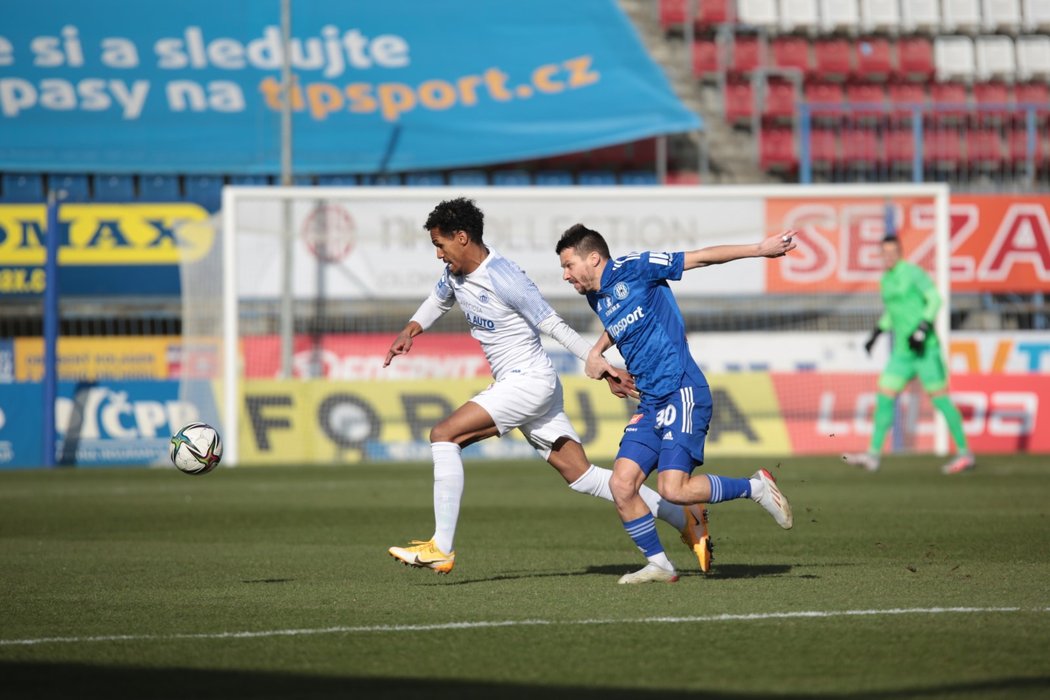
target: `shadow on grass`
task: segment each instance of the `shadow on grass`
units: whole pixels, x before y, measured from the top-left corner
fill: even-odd
[[[667,698],[670,691],[666,689],[580,687],[449,680],[338,677],[241,671],[182,669],[159,669],[55,663],[0,663],[5,698],[76,698],[84,700],[117,698],[198,700],[248,698],[260,700],[293,698],[297,700],[389,697],[438,699],[497,698],[501,700],[531,699],[541,694],[551,698],[592,698],[605,700]],[[923,688],[905,688],[873,692],[820,694],[821,700],[885,700],[932,697],[956,694],[1006,698],[1014,694],[1035,697],[1038,691],[1050,691],[1050,676],[1030,678],[1002,678],[973,683],[949,684]],[[674,695],[698,698],[733,698],[739,700],[756,700],[775,696],[758,693],[725,693],[714,690],[690,693],[675,690]],[[794,700],[814,696],[797,694],[775,694],[777,700]]]
[[[422,585],[464,585],[514,580],[545,578],[564,578],[582,576],[599,575],[617,579],[627,573],[640,569],[644,564],[639,561],[625,564],[613,565],[589,566],[582,570],[564,571],[542,571],[530,570],[518,572],[505,572],[486,577],[463,579],[442,576],[438,581],[425,581]],[[791,565],[744,565],[733,565],[715,566],[707,575],[695,570],[680,570],[678,574],[682,577],[694,577],[724,579],[751,579],[785,575],[793,569]]]

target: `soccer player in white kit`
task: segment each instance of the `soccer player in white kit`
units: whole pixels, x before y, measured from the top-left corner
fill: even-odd
[[[459,198],[440,203],[430,214],[425,225],[445,269],[436,286],[391,345],[383,366],[410,350],[414,339],[458,302],[491,367],[494,383],[436,425],[430,434],[434,465],[434,499],[435,531],[432,539],[389,548],[390,555],[408,565],[448,574],[455,563],[454,539],[464,484],[462,447],[518,428],[538,454],[557,469],[573,490],[613,501],[609,483],[612,471],[591,465],[563,408],[563,389],[556,370],[540,342],[538,330],[550,335],[583,361],[592,347],[564,322],[520,268],[483,242],[483,214],[471,200]],[[656,492],[644,487],[641,494],[654,515],[677,528],[705,571],[710,567],[710,541],[703,507],[684,508],[662,499]],[[628,374],[605,363],[604,371],[613,393],[624,398],[633,391]]]

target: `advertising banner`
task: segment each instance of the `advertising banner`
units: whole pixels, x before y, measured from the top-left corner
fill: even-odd
[[[429,430],[489,384],[486,379],[377,382],[357,382],[254,380],[245,383],[243,409],[241,413],[241,461],[245,464],[277,464],[369,460],[430,460]],[[715,410],[708,442],[708,453],[783,454],[790,448],[787,433],[775,410],[776,397],[769,375],[728,376],[715,391]],[[563,377],[566,410],[591,460],[609,461],[615,456],[621,435],[637,404],[613,397],[606,384],[581,377]],[[536,455],[517,430],[499,439],[485,440],[464,450],[467,458],[525,458]]]
[[[486,214],[485,241],[524,269],[548,299],[581,299],[563,277],[554,248],[563,231],[579,222],[604,234],[614,257],[641,250],[682,251],[714,245],[755,243],[769,232],[798,228],[797,250],[779,260],[751,259],[694,270],[672,285],[680,296],[791,294],[877,294],[881,269],[880,244],[886,230],[886,202],[881,199],[842,200],[748,197],[717,200],[697,197],[688,190],[639,191],[628,188],[615,197],[581,188],[548,194],[533,190],[528,196],[488,188],[470,192]],[[431,291],[443,268],[422,225],[439,199],[463,193],[407,190],[377,197],[359,191],[344,196],[325,189],[313,200],[303,196],[290,207],[295,236],[293,290],[298,298],[316,297],[320,288],[330,298],[422,298]],[[952,290],[957,292],[1050,291],[1050,197],[954,196],[950,208]],[[243,297],[276,298],[280,292],[282,245],[278,234],[284,213],[278,200],[254,199],[237,207],[239,292]],[[930,268],[934,251],[932,201],[894,198],[891,206],[906,257]]]
[[[145,379],[178,379],[181,375],[181,337],[65,337],[58,340],[56,356],[59,380],[82,381]],[[13,340],[14,352],[14,382],[40,382],[43,374],[43,340],[39,338],[17,338]]]
[[[799,228],[798,251],[784,258],[779,265],[766,266],[768,291],[780,293],[849,293],[877,291],[882,269],[879,245],[886,232],[885,204],[868,200],[769,199],[765,208],[769,229]],[[952,195],[950,206],[950,256],[952,292],[1027,292],[1050,291],[1050,196],[979,195]],[[892,218],[906,258],[930,271],[933,267],[934,244],[933,237],[934,214],[932,202],[894,199]]]
[[[59,291],[64,296],[131,296],[178,295],[180,291],[179,262],[197,262],[210,253],[218,240],[205,208],[189,203],[153,204],[119,204],[85,203],[63,205],[59,211]],[[46,287],[44,264],[46,256],[46,207],[42,204],[0,204],[0,296],[41,295]]]
[[[951,376],[950,395],[964,417],[964,427],[971,450],[978,454],[1050,451],[1050,376],[1040,375],[957,375]],[[794,410],[784,414],[794,453],[834,454],[867,450],[870,438],[875,404],[877,375],[841,374],[816,378],[801,374],[783,375],[774,373],[772,379],[780,404],[793,406]],[[899,426],[908,433],[904,438],[910,449],[925,452],[933,451],[934,412],[927,399],[921,392],[906,391],[900,396],[898,408],[904,414]],[[886,450],[892,443],[887,438]]]
[[[290,55],[283,56],[279,2],[184,0],[169,6],[118,0],[42,0],[30,3],[6,3],[0,37],[0,170],[177,173],[277,173],[280,169],[281,69],[287,57],[296,79],[291,94],[295,172],[302,173],[379,172],[445,168],[529,159],[699,129],[701,120],[680,103],[615,0],[500,2],[477,0],[375,2],[324,0],[292,3]]]
[[[167,461],[170,436],[181,427],[206,415],[216,415],[213,393],[199,392],[194,402],[180,399],[180,382],[170,381],[141,381],[59,382],[55,417],[58,436],[56,451],[56,464],[82,466],[163,464]],[[0,468],[39,466],[42,462],[43,449],[40,422],[42,414],[42,389],[39,383],[0,384]]]
[[[725,243],[755,243],[764,236],[763,200],[760,196],[717,201],[670,188],[657,191],[625,188],[616,196],[575,188],[544,194],[541,187],[516,195],[495,187],[470,192],[485,213],[484,242],[522,267],[548,299],[572,299],[586,309],[586,303],[563,278],[555,244],[567,228],[579,222],[602,233],[615,257],[639,250],[678,251]],[[321,288],[329,299],[422,299],[432,291],[444,268],[423,225],[438,201],[463,194],[452,189],[416,191],[416,187],[376,195],[360,189],[342,196],[327,188],[311,199],[309,190],[291,206],[292,229],[295,233],[293,291],[298,298],[314,298]],[[239,204],[236,213],[239,296],[260,299],[277,298],[281,290],[283,251],[280,234],[283,212],[280,200],[254,198]],[[691,295],[760,294],[765,290],[765,259],[752,259],[712,267],[686,275],[673,286],[678,293]]]
[[[341,461],[430,460],[429,429],[486,386],[486,380],[459,380],[432,380],[355,383],[346,382],[257,380],[246,382],[241,423],[241,459],[244,464],[287,464]],[[733,455],[777,456],[807,454],[840,454],[868,448],[877,375],[854,373],[820,377],[819,382],[803,374],[743,373],[710,377],[715,406],[706,449],[708,458]],[[952,398],[960,409],[971,449],[980,454],[1050,451],[1050,377],[959,375],[952,377]],[[612,460],[634,404],[611,396],[604,384],[581,377],[564,377],[566,410],[593,461]],[[907,392],[901,396],[907,434],[902,442],[912,451],[933,452],[933,413],[925,398]],[[500,439],[485,440],[465,450],[465,456],[489,459],[530,457],[534,453],[516,430]]]

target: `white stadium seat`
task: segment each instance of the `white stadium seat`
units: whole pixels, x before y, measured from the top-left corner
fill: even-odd
[[[1024,13],[1023,26],[1025,31],[1030,32],[1050,32],[1050,3],[1045,0],[1023,0],[1023,9]]]
[[[780,9],[781,29],[786,32],[803,31],[814,34],[819,28],[819,13],[817,0],[780,0]]]
[[[974,43],[969,37],[961,36],[939,36],[934,39],[934,55],[937,80],[942,81],[962,80],[972,81],[975,72]]]
[[[942,20],[942,26],[948,32],[977,33],[981,28],[982,22],[980,4],[979,0],[944,0]]]
[[[901,29],[900,5],[898,0],[860,0],[861,29],[866,33],[885,32],[895,34]]]
[[[1001,80],[1013,82],[1016,75],[1016,66],[1014,41],[1009,37],[1000,35],[980,36],[976,38],[976,77],[978,81]]]
[[[906,32],[917,33],[938,34],[941,29],[941,16],[939,0],[901,0],[901,14],[903,27]]]
[[[1050,80],[1050,36],[1042,35],[1027,35],[1016,38],[1017,77],[1018,81],[1041,80]]]
[[[1021,9],[1020,0],[982,0],[983,26],[984,31],[991,32],[1004,32],[1014,34],[1019,31],[1021,24]]]
[[[777,0],[738,0],[737,9],[737,15],[738,21],[746,25],[764,28],[775,31],[779,29],[780,23]]]
[[[821,29],[826,32],[843,32],[856,33],[860,27],[860,21],[857,0],[821,0],[820,4],[821,20]]]

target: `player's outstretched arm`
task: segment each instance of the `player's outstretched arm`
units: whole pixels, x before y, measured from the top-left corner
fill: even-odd
[[[413,338],[423,332],[422,326],[417,321],[410,321],[394,340],[385,358],[383,366],[387,367],[395,356],[409,352],[413,343]]]
[[[787,230],[769,237],[757,244],[745,245],[724,245],[712,246],[685,253],[684,269],[688,270],[700,267],[728,262],[744,258],[759,257],[779,257],[796,248],[793,238],[799,233],[794,230]]]
[[[606,330],[598,339],[587,355],[585,362],[585,372],[588,377],[594,379],[601,379],[608,367],[611,367],[602,354],[614,344],[611,337]]]

